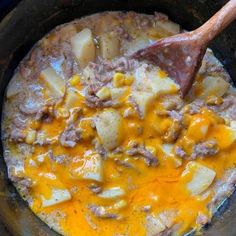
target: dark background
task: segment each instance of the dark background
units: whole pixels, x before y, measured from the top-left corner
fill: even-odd
[[[15,5],[21,0],[0,0],[0,21]]]
[[[2,19],[9,11],[15,7],[15,5],[21,0],[0,0],[0,22]],[[0,236],[10,236],[10,234],[0,220],[0,231],[2,235]]]

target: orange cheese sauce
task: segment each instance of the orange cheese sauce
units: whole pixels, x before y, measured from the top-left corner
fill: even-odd
[[[159,163],[158,167],[148,167],[141,158],[130,157],[124,153],[120,154],[111,154],[102,164],[103,180],[100,185],[105,188],[118,186],[125,190],[125,195],[118,198],[127,201],[127,205],[118,211],[122,219],[105,219],[94,216],[89,209],[90,204],[109,206],[114,204],[116,200],[100,198],[89,190],[88,185],[95,181],[83,179],[75,174],[75,170],[79,168],[87,160],[86,153],[94,153],[93,146],[89,137],[98,135],[90,126],[88,118],[96,115],[100,110],[87,108],[81,103],[84,110],[84,120],[79,125],[84,131],[85,141],[79,143],[73,148],[67,148],[55,143],[48,147],[35,146],[33,155],[27,157],[25,164],[25,175],[34,181],[31,193],[33,200],[31,207],[36,214],[49,214],[55,211],[61,212],[65,217],[60,220],[59,224],[64,234],[72,236],[79,235],[103,235],[107,236],[124,234],[142,236],[146,235],[145,221],[147,213],[143,210],[145,206],[150,206],[152,212],[157,214],[167,210],[173,210],[178,211],[173,222],[180,225],[177,233],[180,235],[192,228],[198,228],[196,220],[199,213],[211,216],[207,206],[211,199],[212,193],[206,196],[194,196],[186,187],[186,183],[191,181],[192,175],[188,175],[187,179],[181,176],[188,161],[184,160],[178,165],[179,158],[174,155],[169,155],[164,152],[162,147],[163,143],[161,137],[171,125],[173,119],[156,115],[155,110],[163,109],[160,102],[162,98],[156,98],[152,105],[147,108],[146,115],[142,121],[134,111],[133,116],[123,119],[120,134],[120,147],[127,149],[131,142],[144,143],[146,147],[151,147],[154,154],[158,159]],[[199,163],[214,170],[216,174],[215,181],[223,176],[225,169],[234,167],[236,163],[236,146],[226,126],[218,122],[214,113],[203,109],[201,113],[189,117],[189,125],[187,129],[183,129],[180,137],[175,145],[186,146],[186,140],[193,143],[209,139],[215,139],[220,149],[219,153],[214,156],[195,160]],[[42,196],[47,200],[52,196],[52,188],[67,189],[71,195],[71,200],[47,207],[42,207]],[[52,123],[41,124],[40,129],[52,137],[62,132],[66,124],[64,119],[54,119]],[[49,149],[56,155],[67,155],[70,159],[69,164],[58,164],[50,159]],[[132,109],[128,101],[130,90],[122,98],[122,105],[116,109],[122,114],[127,108]],[[116,157],[127,161],[133,167],[127,168],[114,162]],[[36,163],[35,167],[31,165],[32,159]],[[39,156],[44,158],[41,162]],[[166,73],[162,72],[163,78]]]

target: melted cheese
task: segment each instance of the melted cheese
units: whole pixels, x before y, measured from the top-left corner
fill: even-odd
[[[127,205],[118,212],[124,217],[119,220],[104,220],[93,215],[88,208],[88,204],[96,204],[104,206],[114,205],[114,199],[100,198],[91,192],[88,187],[93,178],[79,178],[74,175],[76,169],[81,168],[81,163],[86,163],[86,158],[91,157],[89,153],[93,153],[93,147],[89,139],[77,144],[74,148],[66,148],[57,144],[50,146],[54,155],[67,155],[70,160],[69,164],[58,164],[50,159],[49,147],[36,146],[33,156],[27,157],[25,164],[25,175],[31,178],[35,183],[32,188],[31,192],[33,199],[31,207],[35,213],[44,213],[49,214],[55,210],[65,213],[66,218],[61,220],[60,225],[66,235],[112,235],[116,233],[127,233],[131,235],[145,235],[145,221],[146,213],[142,210],[144,206],[151,206],[152,212],[159,213],[166,210],[177,209],[178,213],[175,219],[175,223],[182,223],[178,233],[184,232],[191,227],[197,227],[196,218],[199,213],[211,215],[206,206],[212,197],[200,198],[192,195],[186,188],[186,181],[181,181],[181,176],[185,168],[187,161],[177,167],[172,164],[174,156],[167,157],[162,148],[164,143],[161,138],[162,134],[169,126],[164,123],[172,122],[170,118],[157,116],[154,112],[162,106],[157,101],[153,104],[153,108],[148,110],[145,119],[140,119],[137,114],[123,119],[122,132],[123,137],[121,147],[127,149],[131,142],[144,142],[146,146],[154,148],[159,163],[159,167],[147,167],[142,159],[137,159],[123,154],[122,158],[130,163],[134,167],[128,168],[117,165],[114,161],[115,154],[103,162],[101,184],[105,188],[121,187],[124,191],[118,198],[126,201]],[[187,138],[195,143],[213,136],[216,140],[224,140],[219,142],[221,150],[227,148],[231,144],[230,151],[222,151],[214,157],[196,161],[216,172],[217,179],[221,178],[225,169],[232,167],[236,160],[236,147],[231,140],[225,125],[219,124],[212,118],[213,114],[209,110],[191,117],[190,125],[182,137],[182,142]],[[51,199],[54,188],[65,189],[70,192],[71,196],[61,203],[46,207],[40,199]],[[40,129],[52,137],[62,132],[66,124],[66,120],[60,119],[48,124],[41,124]],[[88,126],[86,119],[97,114],[97,110],[85,109],[84,118],[79,125],[89,132],[95,134]],[[121,115],[130,105],[127,98],[117,110]],[[35,167],[30,164],[32,160],[36,163]],[[86,164],[92,167],[93,162]],[[142,132],[137,131],[142,128]]]

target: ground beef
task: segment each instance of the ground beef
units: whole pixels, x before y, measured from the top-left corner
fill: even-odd
[[[95,108],[99,108],[112,107],[116,105],[117,103],[116,101],[110,100],[102,100],[95,95],[90,95],[86,94],[85,97],[85,102],[88,107]]]
[[[163,96],[163,101],[161,103],[163,107],[167,110],[174,110],[178,111],[183,107],[184,103],[180,96],[178,95],[170,95],[168,94]]]
[[[140,119],[143,119],[144,117],[144,113],[143,115],[138,105],[132,96],[129,96],[129,101],[131,105],[132,105],[134,109],[137,113]],[[126,113],[125,115],[127,115]]]
[[[198,215],[196,221],[197,224],[204,225],[210,222],[210,221],[209,217],[202,213],[198,213]]]
[[[14,142],[23,142],[25,139],[26,138],[26,134],[25,134],[24,130],[18,128],[13,126],[11,131],[10,134],[10,140]]]
[[[71,43],[66,41],[61,45],[61,51],[63,55],[64,58],[61,69],[62,67],[63,73],[65,78],[68,79],[74,75],[79,73],[79,67],[77,63],[73,51],[72,53]]]
[[[93,193],[97,194],[101,192],[102,192],[103,187],[102,189],[102,187],[97,185],[98,184],[91,184],[90,183],[89,188]]]
[[[198,99],[196,99],[196,100],[185,107],[184,108],[184,109],[188,114],[193,115],[199,113],[200,113],[201,108],[206,105],[204,103],[202,100]]]
[[[175,154],[180,157],[182,158],[186,157],[186,153],[181,147],[177,146],[175,149]]]
[[[17,113],[13,121],[14,125],[18,128],[23,130],[26,126],[27,120],[28,120],[26,116],[20,113]]]
[[[33,184],[33,181],[32,183],[31,179],[24,177],[23,178],[21,177],[16,176],[12,175],[10,175],[10,179],[14,182],[19,190],[20,190],[20,194],[24,196],[21,197],[25,198],[29,197],[29,191],[30,189]]]
[[[107,207],[99,206],[95,205],[91,205],[88,207],[95,216],[101,218],[114,219],[118,219],[119,217],[119,215],[117,214],[112,213],[108,212],[108,211]]]
[[[130,149],[126,151],[127,154],[131,156],[142,156],[144,159],[147,165],[147,166],[151,166],[156,167],[158,164],[159,163],[158,160],[155,155],[154,155],[149,151],[144,147],[146,146],[140,145],[139,146],[135,146]]]
[[[46,145],[50,145],[58,143],[58,136],[56,136],[51,138],[47,138],[44,132],[40,131],[39,131],[37,135],[37,138],[35,142],[34,143],[34,144],[42,146]]]
[[[135,60],[130,58],[125,57],[121,57],[119,58],[115,60],[114,59],[113,66],[116,71],[124,72],[127,72],[132,70],[138,67],[139,63]]]
[[[113,160],[116,161],[114,162],[121,166],[123,166],[127,168],[134,168],[134,166],[126,161],[121,160],[117,158]]]
[[[183,116],[181,112],[178,112],[174,110],[170,110],[172,111],[168,111],[168,114],[172,119],[177,121],[182,122]]]
[[[223,103],[219,106],[218,106],[216,111],[220,112],[221,113],[225,114],[230,118],[234,120],[236,120],[236,112],[235,114],[236,106],[236,96],[230,95],[231,96],[227,96],[223,99]]]
[[[168,16],[162,13],[158,12],[154,12],[154,19],[158,21],[167,21],[168,20]]]
[[[116,26],[114,29],[114,33],[116,33],[119,38],[123,40],[131,41],[133,39],[132,37],[125,28],[119,25],[120,26]]]
[[[39,98],[29,97],[27,97],[24,101],[23,103],[19,104],[19,109],[23,114],[28,115],[33,115],[35,114],[42,109],[43,105]]]
[[[66,164],[68,161],[68,156],[66,155],[57,155],[55,156],[52,151],[51,149],[48,153],[50,160],[51,160],[56,163],[59,164]]]
[[[217,148],[217,143],[213,140],[212,140],[201,143],[197,144],[196,144],[193,149],[193,153],[191,155],[190,159],[194,160],[195,159],[198,157],[203,158],[207,156],[212,156],[216,154],[219,150],[218,146]]]
[[[152,23],[150,17],[148,16],[144,16],[140,17],[139,15],[135,15],[134,18],[136,24],[139,29],[145,29],[150,27]]]
[[[94,139],[92,143],[94,146],[95,151],[99,154],[104,158],[108,157],[107,156],[107,151],[106,150],[102,145],[97,139]]]
[[[75,127],[74,124],[70,124],[64,131],[61,135],[59,140],[62,146],[69,147],[73,147],[80,141],[81,135],[81,130]]]
[[[113,67],[112,62],[106,60],[101,58],[99,58],[98,61],[98,63],[90,62],[86,68],[84,74],[87,84],[93,84],[100,83],[101,87],[104,86],[112,80],[113,71]]]
[[[182,130],[182,123],[179,121],[174,119],[171,125],[165,134],[162,138],[165,142],[170,143],[171,143],[175,142],[178,138]]]

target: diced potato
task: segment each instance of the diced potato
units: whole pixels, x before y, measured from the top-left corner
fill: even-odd
[[[144,118],[148,109],[153,101],[154,98],[154,94],[153,93],[138,91],[133,91],[132,94],[133,99],[134,99],[138,106],[142,116]]]
[[[122,137],[121,136],[121,130],[122,118],[118,111],[117,111],[113,109],[108,109],[98,114],[98,115],[95,119],[95,123],[98,135],[104,147],[109,150],[113,149],[119,145]]]
[[[208,132],[208,130],[210,126],[210,120],[206,117],[202,116],[198,116],[198,117],[192,119],[187,131],[187,136],[197,142],[204,140]]]
[[[123,95],[124,97],[128,89],[124,87],[125,88],[112,88],[110,89],[111,95],[112,100],[117,100],[123,97]]]
[[[101,56],[106,59],[111,59],[119,55],[120,49],[120,43],[118,38],[114,34],[108,33],[106,33],[100,36],[100,44]]]
[[[169,94],[175,93],[179,90],[179,86],[178,84],[174,82],[175,81],[171,79],[168,77],[164,77],[163,79],[163,73],[159,73],[159,70],[157,73],[151,72],[147,74],[148,77],[150,81],[150,85],[154,94],[156,95]]]
[[[77,59],[80,66],[80,67],[84,68],[90,61],[94,61],[95,57],[95,52],[96,50],[95,45],[93,39],[92,31],[90,29],[86,28],[84,29],[78,33],[73,37],[71,39],[73,53],[74,53]]]
[[[177,215],[178,214],[176,210],[172,209],[168,209],[170,210],[166,210],[160,213],[159,216],[159,217],[161,221],[167,228],[171,228],[175,222],[175,219]]]
[[[21,91],[22,87],[19,82],[19,80],[22,80],[22,77],[19,72],[15,74],[12,78],[7,88],[7,90],[6,97],[9,98],[10,98],[16,95]]]
[[[103,173],[102,175],[103,169],[103,165],[102,160],[100,155],[96,154],[93,154],[86,157],[83,158],[85,159],[81,159],[82,165],[77,168],[72,170],[71,172],[72,176],[76,178],[90,180],[94,180],[100,182],[103,180]]]
[[[120,187],[111,187],[113,188],[106,189],[102,191],[102,192],[98,194],[99,197],[107,199],[112,199],[120,197],[124,195],[125,193],[125,191]]]
[[[193,195],[197,195],[200,194],[206,190],[212,183],[216,175],[216,172],[213,170],[205,166],[194,161],[192,161],[187,164],[185,169],[183,173],[182,174],[182,178],[186,180],[187,180],[187,188]],[[188,179],[192,178],[191,179],[191,180]]]
[[[143,91],[151,92],[152,90],[149,78],[148,79],[146,70],[147,64],[145,64],[139,67],[135,70],[135,75],[134,73],[135,79],[133,85],[134,89],[138,90]]]
[[[138,37],[136,38],[130,42],[127,42],[126,45],[127,54],[130,55],[139,50],[139,49],[143,49],[144,48],[148,45],[149,45],[150,42],[149,42],[148,38]]]
[[[218,96],[220,97],[224,95],[228,89],[230,85],[230,84],[223,79],[219,77],[207,76],[207,77],[203,79],[202,84],[202,91],[198,96],[201,98],[206,98],[209,96]]]
[[[75,90],[73,88],[69,88],[67,91],[65,99],[64,106],[67,110],[69,110],[77,105],[78,102],[80,98],[81,98],[79,93]]]
[[[230,126],[231,128],[236,130],[236,121],[235,120],[231,120],[233,121],[230,121]]]
[[[66,83],[65,85],[65,80],[58,75],[55,70],[50,67],[48,67],[48,68],[42,71],[40,75],[40,77],[46,84],[52,96],[56,97],[57,98],[63,97],[65,93]]]
[[[71,199],[71,195],[69,191],[66,189],[52,189],[51,197],[48,199],[47,199],[43,196],[41,197],[42,201],[42,207],[47,207],[51,206],[67,201]]]
[[[173,153],[173,149],[174,145],[172,144],[171,144],[166,143],[162,144],[161,148],[164,154],[168,156],[172,155]]]
[[[167,31],[170,35],[174,35],[180,33],[180,25],[177,24],[171,21],[157,21],[156,24],[157,28],[163,29],[163,30]]]
[[[96,94],[96,96],[100,98],[101,100],[105,100],[110,98],[111,97],[111,93],[109,88],[107,87],[102,87]]]
[[[160,217],[155,215],[148,215],[146,218],[146,236],[153,236],[158,235],[166,229],[166,228],[165,224],[161,221]]]

